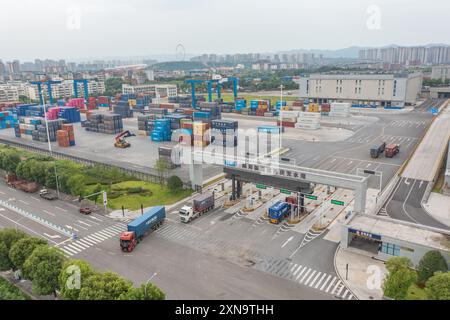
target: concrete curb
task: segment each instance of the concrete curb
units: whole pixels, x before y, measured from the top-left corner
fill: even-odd
[[[355,299],[360,300],[361,300],[355,293],[351,288],[346,280],[344,280],[342,276],[339,273],[336,263],[336,257],[339,251],[340,249],[341,251],[341,247],[339,244],[337,249],[338,250],[336,250],[333,258],[333,262],[336,274],[343,284],[345,284],[346,288],[348,289]]]

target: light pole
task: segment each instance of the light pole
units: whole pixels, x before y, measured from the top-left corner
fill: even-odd
[[[147,286],[152,279],[157,275],[157,272],[155,272],[146,282],[144,289],[145,295],[147,295]]]
[[[280,88],[280,113],[279,111],[280,119],[280,131],[279,136],[280,134],[280,139],[279,146],[281,152],[282,144],[282,140],[283,122],[283,115],[282,117],[283,109],[283,86],[281,83]]]
[[[53,158],[53,154],[51,144],[49,132],[48,122],[46,105],[45,100],[45,94],[42,95],[43,102],[43,106],[44,116],[46,127],[46,131],[48,143],[49,151],[51,157]],[[55,178],[57,193],[58,198],[60,197],[59,184],[57,173],[56,160],[55,158],[54,160],[54,166]]]

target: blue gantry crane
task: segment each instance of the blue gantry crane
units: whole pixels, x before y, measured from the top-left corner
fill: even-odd
[[[192,107],[195,108],[197,107],[197,103],[195,93],[195,89],[196,85],[206,83],[208,92],[208,101],[212,103],[213,88],[213,84],[216,84],[218,99],[221,100],[221,93],[222,83],[225,83],[229,81],[233,81],[233,87],[234,99],[236,99],[238,95],[238,90],[239,78],[233,77],[218,79],[206,80],[196,79],[192,79],[186,80],[186,84],[187,83],[191,85]]]
[[[88,80],[86,79],[75,79],[73,83],[74,93],[75,98],[78,98],[78,84],[81,83],[83,84],[84,93],[84,97],[86,101],[88,98]]]
[[[46,80],[48,81],[42,80],[44,81],[34,81],[30,84],[37,85],[38,89],[38,92],[40,101],[40,105],[43,105],[44,103],[43,98],[42,87],[43,85],[47,85],[47,92],[49,96],[49,103],[53,105],[52,87],[50,87],[54,84],[59,84],[62,82],[60,81]]]

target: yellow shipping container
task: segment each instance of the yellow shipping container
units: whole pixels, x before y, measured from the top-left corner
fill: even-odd
[[[198,141],[194,140],[194,147],[199,147],[203,148],[207,146],[208,146],[209,142],[207,141]]]
[[[206,130],[208,125],[205,123],[198,122],[194,122],[193,125],[193,133],[194,135],[203,136]]]

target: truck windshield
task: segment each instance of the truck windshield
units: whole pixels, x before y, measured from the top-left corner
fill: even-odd
[[[130,242],[127,240],[120,240],[121,246],[123,247],[127,247],[128,246]]]
[[[182,209],[178,212],[182,215],[187,215],[188,213],[188,212]]]

